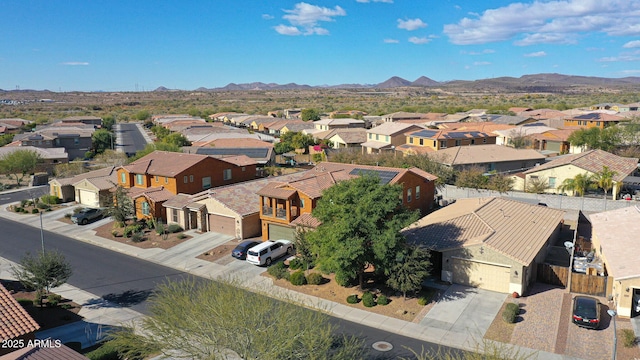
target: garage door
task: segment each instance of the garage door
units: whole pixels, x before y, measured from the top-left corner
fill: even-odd
[[[77,202],[81,204],[93,207],[98,207],[99,203],[98,198],[95,192],[90,191],[81,189],[80,188],[78,192],[79,198],[78,200],[77,198]]]
[[[209,231],[220,233],[232,236],[236,236],[235,218],[218,215],[213,214],[209,214]]]
[[[459,284],[505,293],[509,293],[510,271],[510,267],[495,265],[460,259],[453,259],[453,282]]]
[[[289,227],[278,225],[273,224],[269,224],[269,239],[271,240],[284,239],[294,241],[295,237],[294,229]]]

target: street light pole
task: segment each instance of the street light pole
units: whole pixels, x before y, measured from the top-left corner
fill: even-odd
[[[42,252],[44,255],[45,251],[44,240],[43,226],[42,211],[39,211],[40,228],[41,242]],[[32,198],[32,200],[34,208],[37,208],[35,198]]]
[[[616,360],[617,352],[617,339],[616,320],[616,316],[617,314],[615,310],[610,309],[606,311],[611,317],[613,319],[614,329],[614,340],[613,349],[612,360]]]

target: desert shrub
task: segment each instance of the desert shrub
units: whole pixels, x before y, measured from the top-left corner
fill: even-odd
[[[110,342],[105,342],[97,349],[85,354],[90,360],[120,360],[117,348],[109,343]]]
[[[161,223],[157,223],[155,227],[155,230],[158,235],[161,235],[165,233],[166,231],[165,226]]]
[[[32,214],[36,214],[39,213],[39,209],[37,208],[33,208],[31,211]]]
[[[378,295],[377,304],[381,305],[385,305],[389,304],[390,301],[389,301],[388,297],[383,294],[382,293],[379,297]]]
[[[61,199],[58,197],[54,195],[42,195],[40,199],[42,203],[51,205],[58,204],[61,202]]]
[[[298,286],[305,285],[307,282],[304,272],[302,270],[298,270],[290,275],[290,281],[292,285]]]
[[[336,274],[335,272],[335,280],[338,285],[345,287],[352,285],[352,283],[354,279],[345,274],[341,272],[337,272]]]
[[[346,300],[348,304],[354,304],[358,302],[358,296],[354,294],[353,295],[349,295]]]
[[[24,210],[23,207],[16,206],[15,208],[14,206],[14,211],[18,213],[24,212],[22,211]]]
[[[515,323],[516,318],[519,312],[519,305],[514,303],[508,303],[505,308],[502,314],[502,317],[505,322],[510,323]]]
[[[72,215],[71,213],[67,213],[63,216],[67,219],[69,219],[73,216]]]
[[[319,273],[315,272],[308,274],[306,279],[308,284],[313,285],[319,285],[321,284],[323,280],[323,276]]]
[[[61,308],[67,310],[72,308],[74,307],[70,304],[66,303],[60,305]]]
[[[419,305],[424,306],[428,304],[429,303],[429,299],[427,297],[421,296],[417,301]]]
[[[289,268],[293,270],[302,269],[304,265],[304,264],[302,260],[298,258],[295,258],[289,261]]]
[[[267,269],[267,273],[277,279],[287,278],[289,274],[288,270],[283,262],[279,262],[275,264],[274,264]]]
[[[42,202],[40,202],[35,206],[39,209],[48,209],[51,207],[47,204]]]
[[[144,241],[144,235],[142,232],[138,231],[131,234],[131,239],[134,243],[138,243]]]
[[[133,224],[135,225],[130,225],[125,227],[123,231],[123,236],[126,237],[131,237],[134,233],[138,233],[142,230],[142,226],[138,224]]]
[[[630,329],[624,329],[623,328],[622,333],[624,347],[629,348],[630,348],[636,345],[637,341],[634,331]]]
[[[29,205],[30,205],[31,201],[25,200],[21,200],[20,205],[20,207],[25,207]]]
[[[28,299],[21,298],[17,299],[17,302],[24,307],[30,306],[33,305],[33,301],[29,299]]]
[[[184,239],[188,236],[187,235],[180,233],[182,234],[178,234],[177,237],[179,239]]]
[[[62,296],[57,294],[49,294],[47,298],[47,304],[48,306],[53,307],[57,306],[62,299]]]
[[[363,305],[366,307],[372,307],[376,305],[376,303],[373,294],[367,291],[363,293],[362,298]]]
[[[176,224],[172,224],[167,227],[167,232],[171,233],[175,233],[179,232],[183,230],[180,225]]]
[[[113,229],[111,232],[112,236],[115,237],[119,237],[120,235],[118,231],[119,230]]]

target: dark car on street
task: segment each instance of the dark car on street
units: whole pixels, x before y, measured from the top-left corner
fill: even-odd
[[[248,240],[241,243],[234,248],[231,255],[235,258],[242,260],[246,260],[247,251],[251,248],[259,244],[260,244],[260,242]]]
[[[601,304],[598,299],[586,296],[575,296],[573,300],[573,304],[572,319],[573,323],[579,326],[593,329],[597,329],[600,325],[600,320]]]
[[[104,214],[103,209],[97,208],[90,208],[86,207],[81,209],[75,213],[71,217],[71,221],[74,223],[84,225],[88,224],[88,223],[102,218]]]

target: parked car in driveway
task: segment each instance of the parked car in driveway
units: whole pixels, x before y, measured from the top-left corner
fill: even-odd
[[[232,251],[231,256],[238,259],[243,260],[245,260],[247,255],[247,251],[251,248],[255,246],[260,244],[260,242],[248,240],[241,243],[235,247]]]
[[[86,225],[90,222],[94,221],[103,217],[104,213],[104,210],[99,208],[90,208],[86,207],[81,209],[76,213],[71,216],[71,221],[76,224]]]
[[[259,266],[264,265],[268,266],[275,260],[287,254],[293,254],[293,245],[291,241],[287,240],[277,240],[275,241],[267,241],[263,242],[258,245],[251,248],[247,251],[246,261]]]
[[[579,326],[593,329],[597,329],[600,325],[601,304],[599,300],[592,297],[584,296],[575,296],[573,300],[572,322]]]

